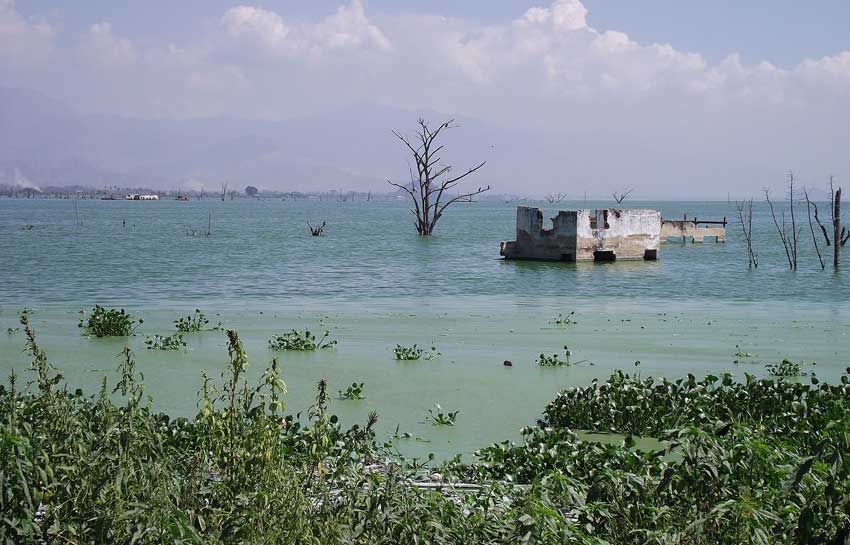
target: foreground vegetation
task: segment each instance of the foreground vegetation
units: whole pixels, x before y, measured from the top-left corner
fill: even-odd
[[[377,415],[371,414],[363,425],[344,430],[328,411],[327,383],[320,381],[315,403],[304,420],[285,415],[285,389],[277,358],[271,361],[256,386],[245,381],[248,358],[236,332],[227,331],[230,364],[218,381],[205,375],[197,415],[192,421],[153,412],[129,349],[121,354],[117,384],[92,396],[70,390],[39,345],[25,315],[20,320],[32,362],[28,383],[13,375],[0,394],[0,540],[5,543],[460,543],[692,544],[773,543],[840,544],[850,539],[850,388],[847,374],[835,385],[781,378],[736,382],[729,376],[665,380],[615,373],[607,382],[562,391],[546,408],[541,425],[525,430],[523,444],[503,443],[483,449],[473,464],[456,460],[431,468],[396,457],[374,437]],[[610,444],[580,440],[573,429],[621,433],[625,438]],[[639,450],[632,436],[657,437],[659,448]]]

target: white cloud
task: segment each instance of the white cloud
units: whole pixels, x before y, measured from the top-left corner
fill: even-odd
[[[26,66],[45,62],[52,53],[53,47],[54,29],[48,24],[43,22],[27,20],[17,12],[14,0],[0,0],[0,64],[15,66]]]
[[[361,50],[389,51],[393,48],[384,33],[367,18],[361,0],[354,0],[348,5],[339,7],[335,13],[314,23],[287,24],[279,14],[262,8],[242,5],[226,10],[221,22],[227,36],[238,44],[253,48],[255,54],[266,55],[273,57],[316,61],[335,54]]]
[[[129,39],[118,36],[113,32],[112,25],[108,22],[100,22],[91,26],[88,33],[81,43],[80,50],[87,62],[107,68],[125,68],[131,66],[136,60],[136,51]]]

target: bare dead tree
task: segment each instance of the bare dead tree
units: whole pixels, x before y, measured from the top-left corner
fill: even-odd
[[[321,225],[314,227],[308,221],[307,224],[312,236],[323,236],[323,231],[325,227],[326,223],[324,220]]]
[[[807,208],[808,221],[814,247],[822,270],[825,269],[825,265],[818,243],[814,228],[814,224],[812,220],[812,209],[814,209],[815,217],[817,214],[817,204],[812,201],[811,200],[808,194],[808,190],[804,187],[803,191],[806,202]]]
[[[778,220],[773,202],[770,198],[770,192],[768,188],[764,188],[764,195],[770,209],[773,221],[784,247],[789,269],[793,270],[797,270],[797,248],[798,236],[794,211],[794,180],[793,173],[789,172],[789,184],[790,214],[791,224],[789,233],[789,227],[786,222],[786,214],[784,208],[781,212],[781,222]]]
[[[566,197],[567,195],[564,193],[560,193],[560,192],[555,194],[551,193],[547,195],[546,196],[546,200],[550,203],[559,203],[563,201]]]
[[[840,266],[840,251],[850,238],[850,231],[847,231],[841,224],[841,203],[842,187],[835,188],[834,183],[834,177],[830,176],[829,190],[830,196],[830,209],[832,228],[832,233],[831,237],[828,231],[819,218],[817,208],[815,208],[815,220],[820,228],[827,247],[833,246],[833,267],[837,270]]]
[[[618,192],[612,192],[612,196],[616,203],[620,204],[628,198],[630,194],[634,191],[634,187],[628,187]]]
[[[752,226],[752,220],[753,198],[740,202],[736,200],[736,209],[737,207],[740,222],[747,245],[748,259],[748,268],[758,268],[758,255],[753,251]]]
[[[451,191],[465,178],[484,166],[485,161],[457,176],[451,176],[453,166],[442,164],[439,154],[444,146],[436,142],[443,131],[456,127],[451,120],[440,124],[436,129],[432,129],[425,120],[420,117],[416,137],[412,139],[396,131],[392,132],[405,146],[412,153],[416,168],[416,175],[410,167],[410,184],[400,184],[387,180],[389,184],[401,189],[409,195],[413,203],[412,213],[417,217],[415,223],[418,234],[425,236],[431,236],[436,224],[447,207],[456,202],[467,200],[486,191],[490,190],[490,186],[480,187],[473,191],[450,196]]]
[[[222,201],[226,201],[225,200],[229,183],[225,181],[221,183],[221,190],[220,197]]]

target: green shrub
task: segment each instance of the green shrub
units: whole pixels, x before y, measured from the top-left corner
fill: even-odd
[[[87,335],[98,337],[121,336],[127,336],[132,335],[137,327],[143,323],[142,318],[137,321],[130,316],[124,309],[109,309],[96,305],[87,317],[82,311],[83,316],[80,320],[78,326],[84,330]]]

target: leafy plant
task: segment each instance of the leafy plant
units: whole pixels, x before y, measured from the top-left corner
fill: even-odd
[[[554,319],[549,322],[553,324],[564,326],[578,324],[573,318],[574,314],[575,316],[575,311],[571,311],[565,316],[560,313]]]
[[[142,318],[137,321],[130,316],[124,309],[109,309],[96,305],[87,317],[81,310],[83,316],[78,323],[78,327],[82,328],[86,334],[98,337],[121,336],[128,336],[133,334],[137,327],[143,323]]]
[[[793,362],[787,359],[784,359],[778,363],[767,364],[765,367],[770,375],[781,377],[797,377],[806,375],[807,373],[803,372],[801,364],[797,362]]]
[[[440,353],[436,351],[436,347],[431,346],[429,350],[419,347],[415,344],[411,346],[406,346],[398,344],[392,349],[396,360],[401,360],[410,361],[422,359],[428,360],[432,360],[438,357]]]
[[[17,334],[20,330],[19,326],[14,328],[10,327],[8,328],[7,329],[7,334],[11,336]]]
[[[331,348],[337,344],[337,340],[329,340],[329,331],[325,331],[321,338],[317,339],[315,335],[308,330],[300,331],[293,329],[291,331],[280,335],[276,335],[271,338],[268,343],[269,348],[273,350],[287,350],[310,351],[321,349]]]
[[[436,426],[454,426],[456,418],[460,411],[447,412],[443,412],[441,406],[435,403],[434,407],[429,409],[426,421]]]
[[[195,309],[194,313],[176,320],[175,321],[176,330],[182,333],[199,332],[205,330],[210,323],[202,311]],[[222,325],[220,321],[212,330],[220,330]]]
[[[365,399],[365,394],[364,396],[363,389],[364,383],[352,383],[345,391],[339,390],[339,398],[347,400],[360,400]]]
[[[537,365],[545,367],[554,367],[569,366],[573,365],[570,360],[572,354],[568,346],[564,346],[564,360],[557,354],[552,354],[551,356],[541,353],[537,360]]]
[[[144,343],[148,349],[165,350],[178,350],[186,347],[187,345],[183,338],[183,334],[178,333],[168,336],[164,336],[158,335],[150,336],[145,339]]]

